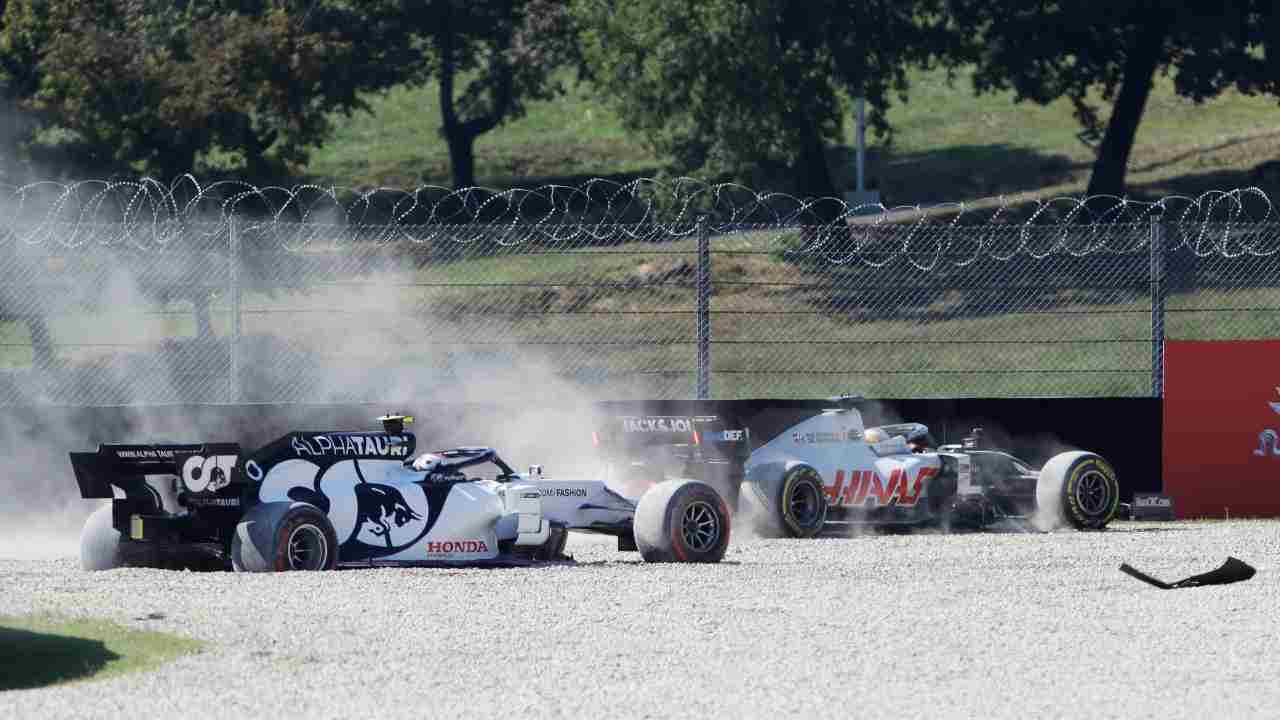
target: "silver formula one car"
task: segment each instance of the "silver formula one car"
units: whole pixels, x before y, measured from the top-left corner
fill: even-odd
[[[667,481],[628,496],[597,480],[554,481],[543,477],[539,465],[517,474],[491,447],[465,447],[418,454],[404,416],[385,416],[381,432],[293,432],[250,452],[233,443],[126,445],[105,443],[95,451],[69,454],[83,498],[113,498],[86,521],[81,540],[81,566],[94,570],[126,566],[232,568],[238,571],[320,570],[342,566],[470,564],[517,564],[562,559],[568,530],[581,530],[617,536],[619,550],[638,550],[646,561],[719,562],[726,550],[731,530],[727,505],[709,485],[694,481]]]
[[[910,423],[865,428],[854,398],[835,398],[837,406],[799,423],[762,446],[753,449],[746,463],[741,499],[750,506],[756,530],[767,535],[813,537],[832,524],[899,526],[987,527],[1002,521],[1034,521],[1039,528],[1065,526],[1093,530],[1104,528],[1119,511],[1120,490],[1115,471],[1101,456],[1081,451],[1059,453],[1039,469],[1003,451],[985,446],[980,428],[960,444],[936,447],[925,425]]]

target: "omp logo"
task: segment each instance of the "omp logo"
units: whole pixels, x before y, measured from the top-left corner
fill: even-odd
[[[465,553],[480,553],[489,551],[486,541],[474,540],[446,540],[444,541],[428,541],[426,549],[427,553],[434,554]]]
[[[629,417],[623,419],[624,432],[691,432],[693,428],[692,419],[673,417]]]
[[[205,457],[197,455],[192,455],[183,463],[182,476],[183,483],[187,490],[194,493],[209,491],[215,491],[227,486],[230,482],[232,471],[237,461],[237,455],[225,455]]]
[[[913,481],[909,481],[906,470],[899,468],[892,471],[887,484],[875,470],[851,471],[848,484],[845,484],[845,472],[841,469],[836,471],[833,485],[823,488],[830,504],[844,506],[863,506],[869,497],[878,508],[893,505],[901,507],[912,507],[917,504],[927,481],[938,473],[938,468],[921,467]]]

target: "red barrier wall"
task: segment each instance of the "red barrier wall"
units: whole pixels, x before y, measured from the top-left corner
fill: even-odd
[[[1280,409],[1280,340],[1252,341],[1167,341],[1165,349],[1165,385],[1163,454],[1164,492],[1174,498],[1174,508],[1180,518],[1239,516],[1280,516]]]

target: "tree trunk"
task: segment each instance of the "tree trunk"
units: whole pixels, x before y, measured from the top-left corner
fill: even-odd
[[[202,294],[196,294],[192,299],[195,322],[196,322],[197,337],[201,339],[208,339],[213,337],[214,333],[212,327],[210,309],[210,296]]]
[[[806,118],[797,121],[804,123],[805,130],[798,153],[796,171],[800,194],[805,198],[818,201],[814,203],[810,212],[812,222],[824,224],[834,221],[839,215],[840,204],[826,200],[838,196],[827,162],[825,144],[818,129]]]
[[[814,132],[808,134],[800,151],[799,162],[801,189],[802,194],[815,198],[834,198],[837,194],[827,162],[825,144],[815,128]]]
[[[1153,83],[1155,73],[1163,57],[1163,47],[1167,32],[1167,24],[1160,22],[1152,22],[1141,27],[1126,60],[1120,92],[1114,104],[1093,169],[1086,195],[1108,195],[1123,196],[1125,192],[1125,180],[1129,158]]]
[[[512,69],[500,58],[490,60],[490,65],[484,71],[493,81],[490,91],[492,101],[489,113],[466,119],[459,117],[455,103],[454,89],[456,78],[455,42],[450,15],[450,6],[446,5],[446,9],[436,28],[435,42],[440,58],[440,99],[442,122],[442,131],[449,148],[452,180],[456,189],[475,186],[475,166],[474,143],[479,136],[498,126],[510,111],[514,100],[514,77]],[[496,49],[501,50],[510,46],[510,36]]]
[[[446,4],[446,10],[437,27],[436,37],[437,51],[440,56],[439,98],[442,123],[441,131],[445,138],[449,150],[451,175],[455,189],[474,186],[474,136],[468,137],[466,125],[458,116],[455,104],[454,90],[455,76],[454,39],[449,8]]]
[[[452,180],[455,188],[475,187],[475,168],[474,145],[475,137],[461,128],[455,128],[452,133],[447,133],[446,139],[449,151]]]
[[[54,360],[54,352],[50,334],[45,318],[40,315],[29,315],[26,320],[33,350],[33,367],[43,369],[50,367]]]

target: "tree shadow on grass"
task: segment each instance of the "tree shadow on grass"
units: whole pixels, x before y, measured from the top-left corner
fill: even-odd
[[[891,207],[901,205],[931,205],[969,200],[1034,190],[1067,182],[1081,174],[1087,175],[1090,164],[1074,161],[1065,155],[1045,153],[1004,143],[956,145],[916,152],[899,152],[889,148],[868,149],[866,178],[870,189],[879,189],[883,204]],[[847,146],[838,146],[828,155],[838,187],[855,187],[854,150]]]
[[[1280,204],[1280,168],[1274,161],[1247,169],[1220,169],[1197,173],[1189,173],[1146,183],[1130,183],[1128,189],[1132,198],[1153,201],[1173,195],[1196,198],[1205,193],[1255,187],[1261,190],[1275,203]],[[1274,214],[1269,220],[1273,222],[1277,220]],[[1253,217],[1245,219],[1257,220],[1262,218]],[[1246,199],[1246,208],[1250,201]]]
[[[5,627],[0,627],[0,647],[5,649],[0,655],[0,691],[40,687],[89,677],[100,671],[111,661],[121,659],[119,655],[107,649],[102,641]]]

